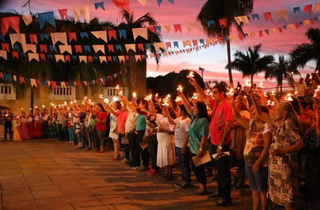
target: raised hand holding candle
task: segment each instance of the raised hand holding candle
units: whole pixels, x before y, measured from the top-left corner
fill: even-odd
[[[137,99],[137,95],[136,92],[133,92],[132,97],[133,95],[133,99]]]
[[[104,101],[104,103],[108,104],[109,103],[109,99],[107,98],[105,98]]]
[[[246,81],[246,85],[247,87],[251,87],[250,79],[247,79]]]
[[[103,95],[101,93],[100,95],[100,99],[103,99]]]
[[[194,76],[194,74],[192,70],[188,75],[187,78],[193,78]]]
[[[177,89],[178,92],[183,92],[183,88],[180,84]]]
[[[260,88],[263,88],[263,84],[262,81],[259,85]]]

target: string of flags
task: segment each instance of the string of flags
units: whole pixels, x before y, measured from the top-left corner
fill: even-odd
[[[47,86],[49,87],[56,88],[59,86],[64,87],[75,86],[77,87],[86,86],[99,84],[106,85],[106,83],[111,82],[115,79],[121,76],[126,74],[129,69],[130,68],[126,68],[126,70],[122,70],[118,72],[105,77],[98,78],[84,81],[57,81],[49,80],[34,78],[17,74],[13,74],[7,73],[4,71],[0,71],[0,80],[11,83],[15,82],[21,84],[30,85],[33,87]]]
[[[284,20],[289,22],[289,9],[282,9],[272,12],[265,12],[262,14],[256,14],[240,16],[236,16],[234,17],[238,24],[244,23],[245,24],[249,24],[251,21],[260,20],[263,18],[268,22],[273,20],[277,21]],[[147,29],[154,32],[156,31],[161,32],[163,28],[167,33],[173,32],[178,33],[178,32],[183,33],[182,25],[186,25],[188,34],[195,29],[202,30],[202,25],[198,22],[191,22],[184,24],[172,24],[154,27],[148,27]],[[10,27],[17,33],[20,33],[20,27],[19,29],[20,20],[20,16],[14,16],[8,17],[1,18],[1,32],[4,36],[8,31]],[[88,22],[90,21],[89,4],[84,6],[77,6],[73,8],[73,13],[75,22],[79,21],[82,17]],[[39,24],[41,29],[43,28],[46,23],[56,27],[56,22],[53,11],[49,11],[42,13],[38,13]],[[302,7],[297,6],[292,8],[294,14],[298,14],[302,11],[306,13],[315,14],[320,11],[320,3],[315,3],[303,6],[303,11],[301,9]],[[111,0],[117,6],[130,11],[130,0]],[[217,23],[213,20],[208,20],[207,23],[208,27],[218,24],[221,26],[227,26],[227,21],[225,18],[221,18]],[[68,9],[59,9],[59,13],[62,20],[65,20],[69,18]],[[23,15],[22,19],[27,26],[33,21],[33,17],[30,15]],[[105,10],[104,2],[94,3],[95,9],[101,9]],[[141,34],[145,34],[146,30],[138,30],[138,27],[135,31]],[[138,0],[142,4],[148,0]],[[161,4],[162,0],[157,0],[159,5]],[[174,3],[174,0],[167,0],[173,3]]]

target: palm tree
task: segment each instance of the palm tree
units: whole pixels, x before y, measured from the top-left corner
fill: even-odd
[[[316,70],[320,69],[320,29],[318,28],[310,28],[305,34],[310,41],[312,43],[304,43],[299,45],[290,53],[292,61],[292,67],[295,68],[300,67],[304,68],[307,62],[311,61],[315,61],[316,63]]]
[[[284,79],[285,81],[286,79],[291,86],[293,85],[293,82],[291,74],[291,73],[296,74],[300,74],[300,72],[296,70],[292,71],[290,69],[290,61],[285,59],[286,58],[282,55],[280,55],[278,59],[278,62],[273,62],[275,63],[271,64],[269,68],[268,67],[265,73],[265,79],[276,79],[278,85],[277,86],[277,91],[279,91],[279,86],[280,88],[280,93],[282,93],[282,88]]]
[[[242,72],[243,73],[243,77],[248,76],[250,76],[251,80],[251,84],[253,84],[253,76],[269,68],[269,67],[274,61],[274,57],[270,55],[266,55],[262,57],[260,55],[261,48],[261,44],[257,45],[256,44],[253,48],[249,47],[247,52],[245,53],[238,51],[234,54],[235,59],[234,60],[231,64],[231,68],[233,68]]]
[[[243,33],[242,28],[242,24],[238,25],[235,19],[236,16],[241,16],[246,15],[251,13],[253,9],[253,0],[208,0],[203,6],[200,11],[197,18],[200,21],[203,28],[208,37],[213,37],[217,36],[222,37],[228,37],[230,34],[233,25],[242,35]],[[228,67],[229,81],[232,88],[233,86],[233,81],[231,68],[230,64],[231,62],[230,41],[228,38],[226,42],[227,44],[228,63]],[[226,18],[226,27],[222,26],[218,24],[220,19]],[[208,22],[213,20],[216,24],[209,24],[208,26]]]

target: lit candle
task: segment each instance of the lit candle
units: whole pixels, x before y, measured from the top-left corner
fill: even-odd
[[[135,92],[133,92],[132,97],[133,95],[133,99],[137,99],[137,93]]]
[[[273,106],[275,106],[275,102],[273,100],[271,104]]]
[[[157,94],[156,92],[155,97],[158,98],[158,93]]]
[[[178,102],[182,101],[181,97],[177,96],[175,100],[177,102]]]
[[[165,100],[163,104],[161,105],[165,106],[169,106],[169,105],[166,100]]]
[[[67,102],[65,101],[64,100],[64,105],[67,106]]]
[[[183,88],[180,84],[177,89],[177,91],[182,92],[183,92]]]
[[[87,100],[87,96],[86,97],[85,95],[84,100]]]
[[[21,111],[23,111],[23,108],[21,108]]]
[[[118,94],[119,96],[123,96],[123,90],[120,90]]]
[[[73,101],[71,101],[70,104],[73,105]]]
[[[42,105],[42,108],[45,108],[45,105]]]
[[[293,73],[295,72],[291,72],[291,75],[295,74]]]
[[[259,85],[260,88],[263,88],[263,84],[262,81]]]
[[[193,99],[197,99],[198,98],[197,93],[194,93],[192,97]]]
[[[167,102],[168,101],[171,100],[171,94],[168,94],[166,97]]]
[[[35,110],[36,109],[39,107],[35,106]]]
[[[118,84],[116,87],[116,90],[119,90],[120,88]]]
[[[267,97],[267,95],[265,91],[264,93],[264,97]]]
[[[295,91],[295,95],[297,95],[297,93],[299,92]]]
[[[103,99],[103,95],[101,93],[100,95],[100,99]]]
[[[193,78],[194,76],[194,74],[192,70],[188,75],[187,77],[189,78]]]
[[[320,71],[316,70],[316,74],[317,73]]]
[[[269,99],[267,102],[267,106],[270,106],[271,105],[271,101]]]
[[[30,112],[32,109],[33,108],[29,108]]]
[[[273,89],[271,94],[273,95],[276,95],[274,90]]]
[[[251,87],[250,79],[247,79],[246,81],[246,85],[247,87]]]
[[[91,104],[91,99],[88,99],[89,104]]]
[[[77,104],[77,100],[74,100],[74,103]]]
[[[288,93],[287,95],[287,99],[286,97],[287,101],[293,101],[293,99],[291,97],[291,93]]]
[[[114,102],[119,101],[118,97],[113,97],[113,100]]]
[[[109,99],[107,98],[105,98],[104,101],[107,105],[109,103]]]

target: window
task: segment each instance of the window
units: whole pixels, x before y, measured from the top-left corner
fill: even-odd
[[[59,86],[55,88],[52,88],[51,96],[51,100],[74,100],[76,95],[75,92],[76,91],[75,87],[59,87]]]
[[[3,100],[16,100],[16,93],[12,84],[0,83],[0,99]]]
[[[107,99],[112,100],[114,96],[115,98],[117,95],[117,91],[115,87],[113,86],[111,87],[103,87],[103,97],[105,98],[109,98]],[[127,96],[127,92],[128,92],[126,87],[120,87],[120,90],[122,90],[124,95],[124,96],[129,97]]]

